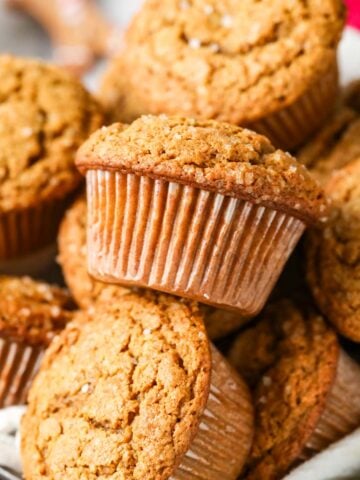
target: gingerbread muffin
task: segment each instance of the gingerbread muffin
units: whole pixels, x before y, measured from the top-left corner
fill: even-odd
[[[323,229],[314,229],[309,233],[306,246],[307,262],[307,279],[316,302],[319,308],[340,333],[354,341],[360,342],[360,268],[359,264],[360,240],[360,218],[359,214],[360,202],[360,156],[357,160],[337,172],[327,184],[326,189],[334,204],[331,217]]]
[[[28,390],[32,380],[37,371],[45,349],[55,335],[59,333],[73,316],[71,299],[68,293],[63,289],[40,282],[35,281],[27,277],[11,277],[1,276],[0,281],[0,408],[12,405],[25,403]]]
[[[99,106],[77,81],[60,69],[38,61],[0,55],[0,262],[5,261],[37,251],[55,240],[59,222],[66,207],[69,197],[79,185],[81,179],[74,165],[74,155],[78,147],[91,133],[102,125],[103,119]]]
[[[101,91],[101,97],[108,108],[114,110],[117,120],[129,122],[143,114],[157,114],[182,115],[205,119],[214,119],[248,127],[269,137],[278,148],[291,149],[299,145],[323,123],[334,104],[338,87],[336,50],[344,24],[345,10],[342,0],[329,0],[304,2],[300,0],[282,0],[218,2],[214,0],[183,1],[173,0],[147,0],[132,21],[125,37],[125,45],[119,59],[114,62],[105,76]]]
[[[326,208],[322,191],[303,166],[288,154],[274,148],[266,138],[248,130],[225,123],[163,116],[144,116],[129,126],[118,124],[99,130],[78,150],[77,165],[86,176],[88,201],[88,266],[91,275],[102,281],[151,288],[187,297],[221,308],[235,308],[244,318],[256,314],[263,306],[287,259],[308,223],[312,223],[325,213]]]
[[[255,405],[255,433],[254,442],[244,478],[248,480],[262,479],[273,480],[280,479],[293,467],[324,449],[329,445],[357,428],[360,423],[360,366],[353,361],[339,347],[336,335],[323,319],[302,301],[302,306],[288,300],[283,300],[267,308],[262,315],[257,324],[238,336],[229,354],[230,360],[237,368],[253,385]]]
[[[214,348],[211,353],[200,312],[195,304],[187,303],[168,296],[151,294],[138,295],[134,294],[122,298],[118,303],[91,313],[85,312],[79,313],[76,318],[50,347],[29,396],[29,407],[22,423],[22,456],[25,479],[82,478],[166,479],[185,480],[218,480],[219,471],[226,480],[235,480],[241,471],[250,449],[252,439],[253,415],[248,388]]]
[[[104,283],[96,280],[89,275],[87,269],[86,224],[87,210],[85,197],[80,197],[66,213],[61,225],[58,239],[59,251],[58,261],[60,264],[67,284],[72,294],[78,305],[82,308],[88,308],[96,303],[113,301],[122,296],[128,294],[131,290],[120,285]],[[236,312],[228,311],[214,308],[209,306],[201,305],[200,307],[205,317],[205,325],[210,338],[215,339],[223,337],[246,323],[246,319],[242,317]]]
[[[355,159],[360,156],[360,112],[343,105],[330,119],[311,141],[302,149],[298,152],[297,157],[298,161],[302,162],[321,183],[325,184],[334,172],[343,167]]]

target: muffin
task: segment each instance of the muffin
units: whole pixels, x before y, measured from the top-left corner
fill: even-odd
[[[35,281],[27,277],[14,277],[0,276],[0,408],[25,403],[29,387],[39,367],[45,349],[53,338],[73,316],[71,309],[72,303],[70,297],[66,291],[60,288]]]
[[[306,247],[307,280],[318,307],[341,334],[356,342],[360,342],[360,268],[359,264],[360,240],[360,155],[359,158],[344,168],[338,171],[327,184],[326,190],[333,200],[333,209],[331,217],[323,229],[315,229],[309,232]]]
[[[102,281],[151,288],[194,299],[210,305],[235,309],[244,317],[252,316],[262,308],[287,259],[308,223],[315,222],[326,210],[323,193],[303,166],[288,154],[275,149],[266,138],[248,130],[225,123],[161,116],[144,116],[129,126],[118,124],[99,130],[81,147],[77,155],[77,165],[86,176],[88,203],[88,266],[90,274]]]
[[[70,196],[79,185],[81,178],[74,165],[74,155],[77,149],[90,133],[102,125],[103,117],[98,105],[76,80],[58,68],[32,60],[0,55],[0,263],[1,269],[1,263],[33,253],[52,243],[56,238],[57,228]]]
[[[185,480],[218,480],[220,471],[223,479],[237,480],[251,447],[253,424],[253,411],[247,387],[216,350],[208,342],[200,312],[195,304],[187,303],[168,296],[151,294],[138,295],[133,294],[92,313],[82,311],[47,351],[41,370],[34,383],[29,396],[29,407],[22,423],[22,456],[25,479],[82,478],[166,479]]]
[[[245,478],[249,480],[265,479],[270,480],[281,479],[292,467],[309,458],[357,428],[360,423],[360,367],[345,352],[340,349],[336,335],[323,319],[302,301],[300,309],[298,302],[283,300],[268,307],[261,316],[258,324],[241,334],[236,340],[229,354],[229,359],[253,385],[255,408],[255,431],[254,442],[248,463]]]
[[[333,107],[338,89],[336,50],[344,24],[345,10],[342,0],[324,0],[320,2],[304,2],[300,0],[271,1],[239,0],[225,3],[212,0],[200,0],[196,2],[172,0],[147,0],[132,22],[125,36],[125,43],[119,59],[114,61],[104,78],[100,94],[105,106],[112,111],[117,121],[129,122],[144,114],[158,114],[181,115],[223,121],[250,128],[269,137],[276,146],[283,149],[292,149],[304,142],[324,121]]]
[[[360,156],[360,113],[348,107],[343,106],[335,113],[325,125],[309,143],[298,152],[297,157],[298,161],[302,162],[321,183],[326,184],[332,174],[349,163],[353,160]]]
[[[91,307],[96,303],[113,301],[122,296],[128,294],[131,290],[120,285],[108,284],[94,279],[88,274],[87,269],[86,226],[87,209],[85,197],[79,197],[74,203],[72,207],[67,211],[61,224],[58,239],[59,252],[58,261],[60,264],[67,284],[74,298],[79,306],[84,309]],[[218,309],[209,306],[201,305],[201,309],[205,317],[205,325],[210,338],[215,339],[223,337],[245,324],[247,320],[235,312]]]

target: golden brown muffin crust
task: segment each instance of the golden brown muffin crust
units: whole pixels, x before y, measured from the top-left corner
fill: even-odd
[[[256,409],[255,436],[252,452],[248,464],[248,472],[246,479],[256,480],[265,479],[269,480],[282,478],[300,455],[321,416],[327,397],[336,375],[339,348],[336,336],[320,316],[305,307],[302,311],[295,303],[285,300],[276,303],[266,309],[258,324],[240,336],[234,344],[230,357],[240,372],[250,379],[255,387],[254,393]]]
[[[82,142],[103,123],[103,116],[97,103],[78,82],[59,68],[33,60],[23,59],[5,55],[0,57],[0,213],[8,210],[32,206],[37,203],[40,199],[62,197],[77,186],[80,180],[74,165],[74,154]]]
[[[115,61],[104,81],[101,94],[106,105],[116,107],[122,121],[131,121],[145,113],[165,113],[216,119],[244,125],[290,104],[327,71],[335,59],[335,49],[340,38],[345,18],[345,9],[342,0],[263,0],[259,2],[255,0],[226,0],[219,2],[212,0],[147,0],[130,25],[125,40],[126,46],[119,61]]]
[[[274,148],[266,138],[251,131],[229,124],[211,121],[162,116],[143,116],[127,127],[122,124],[115,124],[97,131],[78,151],[76,163],[82,172],[97,168],[138,174],[192,185],[196,187],[247,200],[291,213],[295,216],[310,221],[318,218],[326,210],[323,192],[304,167],[290,155]]]
[[[302,149],[298,152],[297,157],[298,161],[302,162],[321,183],[325,184],[332,174],[353,160],[360,156],[360,113],[348,107],[343,106],[338,110],[310,142]]]
[[[199,421],[207,401],[210,382],[211,360],[209,345],[200,313],[195,304],[186,303],[164,295],[147,294],[146,296],[128,296],[106,310],[100,310],[91,315],[82,311],[77,318],[49,348],[40,372],[29,394],[29,407],[22,425],[22,454],[26,479],[94,479],[159,480],[168,478],[181,460],[197,430]]]
[[[360,341],[360,219],[360,157],[337,173],[327,184],[326,189],[334,204],[332,214],[328,222],[323,229],[315,229],[309,233],[307,244],[307,279],[315,299],[319,307],[340,333],[355,341]]]
[[[0,335],[13,340],[24,341],[29,344],[36,345],[47,346],[55,335],[59,333],[72,318],[74,313],[71,310],[73,306],[70,296],[66,290],[41,282],[33,280],[28,277],[16,277],[0,276]]]

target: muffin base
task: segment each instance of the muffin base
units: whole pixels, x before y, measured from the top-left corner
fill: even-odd
[[[198,432],[177,470],[169,479],[174,480],[219,480],[235,480],[241,472],[247,459],[252,444],[254,415],[248,388],[238,375],[227,363],[220,353],[212,346],[212,374],[210,392],[206,408],[201,420]]]
[[[335,56],[334,59],[327,72],[298,98],[294,103],[272,114],[265,118],[250,124],[249,128],[269,138],[275,146],[284,150],[294,150],[302,144],[322,125],[333,108],[334,104],[339,88],[339,80],[337,60]]]
[[[2,213],[0,213],[0,262],[10,260],[19,257],[25,256],[32,252],[36,252],[54,242],[56,238],[59,224],[68,204],[68,199],[53,199],[55,200],[44,201],[33,207]]]
[[[195,188],[191,186],[130,174],[97,170],[87,171],[88,203],[88,265],[90,274],[101,281],[146,287],[193,299],[210,305],[238,310],[242,316],[255,316],[264,305],[288,258],[305,229],[304,222],[290,215],[246,201]]]
[[[31,346],[0,338],[0,408],[16,405],[21,405],[26,403],[27,395],[33,379],[38,371],[40,366],[44,351],[42,347]]]
[[[307,460],[328,447],[331,444],[346,436],[360,426],[360,366],[354,361],[342,350],[339,357],[338,366],[335,382],[329,394],[324,412],[322,414],[318,424],[307,443],[301,455],[301,460]]]

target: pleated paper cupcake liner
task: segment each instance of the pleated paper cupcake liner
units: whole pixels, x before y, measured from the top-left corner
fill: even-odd
[[[326,75],[324,75],[308,89],[292,104],[272,114],[249,125],[249,127],[259,133],[264,135],[270,139],[275,146],[284,150],[293,150],[305,142],[324,122],[334,106],[334,100],[336,99],[339,87],[337,60],[335,58]]]
[[[304,461],[325,449],[331,444],[339,440],[349,434],[360,426],[360,366],[354,361],[343,351],[341,351],[338,366],[336,378],[327,400],[325,409],[316,428],[308,442],[301,456]]]
[[[24,256],[37,251],[47,246],[55,241],[59,224],[65,210],[68,204],[68,200],[50,200],[52,201],[41,202],[35,207],[8,212],[0,213],[0,262]]]
[[[212,374],[210,392],[207,405],[201,420],[199,430],[191,445],[189,450],[183,458],[181,464],[172,476],[172,480],[225,480],[235,480],[241,472],[249,454],[253,437],[253,421],[254,415],[248,388],[213,346],[212,351]]]
[[[44,349],[40,347],[27,345],[5,339],[0,338],[0,408],[16,405],[20,405],[25,404],[29,389],[34,378],[39,369],[40,363],[43,357]]]
[[[257,314],[264,305],[286,262],[306,227],[302,221],[290,215],[246,201],[176,183],[116,172],[94,170],[87,173],[88,196],[88,233],[89,271],[97,279],[108,282],[147,287],[185,297],[215,306],[236,309],[243,317]]]

